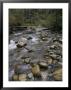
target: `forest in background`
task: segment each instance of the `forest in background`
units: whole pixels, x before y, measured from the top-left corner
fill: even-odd
[[[13,27],[14,26],[39,26],[46,27],[52,30],[61,31],[62,31],[62,9],[9,9],[9,26]]]

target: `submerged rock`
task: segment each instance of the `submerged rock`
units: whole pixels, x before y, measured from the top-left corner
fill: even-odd
[[[52,60],[53,62],[52,58],[48,58],[47,61],[48,64],[52,64]]]

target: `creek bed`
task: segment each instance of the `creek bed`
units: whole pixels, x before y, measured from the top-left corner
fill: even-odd
[[[62,51],[60,51],[59,49],[63,50],[62,49],[62,47],[61,47],[58,49],[59,46],[57,46],[58,45],[63,45],[60,43],[59,42],[59,40],[62,40],[62,34],[60,33],[54,32],[56,33],[51,32],[51,30],[47,30],[49,29],[43,31],[41,28],[41,31],[38,31],[29,33],[28,31],[21,31],[17,32],[17,30],[13,35],[12,33],[9,37],[9,41],[12,40],[16,42],[18,42],[19,38],[22,38],[23,37],[27,39],[27,44],[26,46],[21,48],[17,48],[9,50],[9,77],[10,75],[9,80],[11,80],[12,75],[10,74],[13,74],[14,66],[16,64],[22,63],[22,57],[27,57],[31,59],[29,63],[30,65],[30,62],[37,63],[40,61],[47,61],[46,57],[50,57],[52,55],[47,53],[57,52],[56,53],[60,52],[60,55],[56,54],[57,56],[58,57],[62,55]],[[49,80],[48,78],[44,81],[51,81],[55,80],[52,76]],[[46,76],[50,74],[49,70],[48,69],[46,70],[45,71],[46,74],[47,72],[47,75],[42,75],[45,76]],[[61,62],[62,64],[62,57],[60,57],[57,61],[57,59],[56,57],[57,62]],[[53,45],[55,45],[56,44],[56,46],[56,47],[55,49]],[[38,79],[34,79],[34,81],[36,80],[40,80]],[[39,79],[42,81],[43,81],[43,79]],[[30,39],[28,38],[31,37]],[[57,45],[56,42],[57,43],[58,43]],[[44,72],[41,72],[43,73],[44,73]]]

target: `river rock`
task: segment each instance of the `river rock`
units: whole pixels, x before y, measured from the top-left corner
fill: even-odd
[[[32,78],[33,76],[32,72],[31,74],[30,72],[28,75],[28,78]]]
[[[49,64],[48,67],[48,73],[52,73],[53,72],[55,67],[54,64]]]
[[[26,45],[27,43],[27,39],[26,38],[23,38],[19,39],[19,40],[17,44],[17,47],[22,47]]]
[[[28,64],[17,64],[19,65],[15,65],[15,69],[14,69],[16,74],[18,74],[29,73],[31,70],[31,66]]]
[[[52,58],[48,58],[47,61],[48,64],[52,64],[52,60],[53,62]]]
[[[53,74],[51,72],[50,74],[48,73],[47,81],[54,81]]]
[[[41,37],[47,37],[47,32],[42,31],[41,33]]]
[[[61,47],[62,47],[62,44],[57,41],[56,42],[55,40],[54,45]]]
[[[62,58],[63,57],[59,56],[56,58],[57,60],[62,62]]]
[[[61,81],[62,79],[62,69],[57,69],[59,70],[56,70],[53,74],[55,80],[57,81]]]
[[[41,68],[47,68],[48,64],[45,62],[40,62],[39,65]]]
[[[62,55],[62,51],[59,49],[60,50],[56,50],[56,54],[58,55]]]
[[[35,64],[32,65],[32,70],[33,76],[41,76],[40,73],[40,69],[39,65]]]
[[[52,59],[56,59],[57,57],[57,55],[55,54],[50,54],[50,56]]]
[[[55,45],[53,45],[49,47],[51,48],[49,49],[54,49],[55,47]]]
[[[32,73],[29,73],[28,75],[28,79],[31,81],[35,80],[34,79],[34,77]]]
[[[26,81],[27,79],[27,75],[25,74],[20,74],[19,77],[19,81]]]
[[[54,61],[51,63],[56,64],[59,62],[57,60],[52,60]]]
[[[24,61],[25,64],[26,62],[26,64],[30,63],[30,58],[26,58]]]
[[[12,78],[13,78],[14,81],[18,81],[18,75],[16,74],[14,74]]]

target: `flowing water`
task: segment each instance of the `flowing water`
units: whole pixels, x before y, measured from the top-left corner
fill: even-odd
[[[21,58],[23,57],[27,57],[31,58],[31,62],[33,62],[38,63],[36,62],[44,60],[44,56],[46,53],[46,51],[49,47],[50,46],[53,44],[53,39],[57,38],[59,38],[57,37],[62,38],[62,35],[56,32],[54,33],[50,31],[52,30],[42,30],[41,28],[41,31],[37,31],[36,29],[36,32],[30,33],[25,33],[29,31],[23,31],[15,32],[15,33],[10,35],[9,37],[9,41],[12,43],[9,43],[9,72],[10,78],[12,76],[14,68],[14,65],[23,61],[22,60]],[[16,45],[19,39],[23,37],[27,39],[27,45],[26,46],[21,48],[17,48]],[[47,78],[44,77],[43,79],[45,80]],[[30,38],[30,39],[27,38],[31,37]],[[28,50],[33,50],[31,51]],[[42,37],[44,38],[41,38]]]

